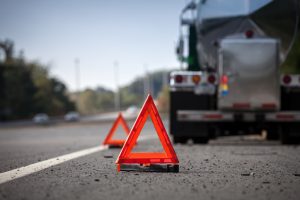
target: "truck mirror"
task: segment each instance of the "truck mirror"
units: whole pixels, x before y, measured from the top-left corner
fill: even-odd
[[[191,19],[181,19],[181,25],[193,25],[195,22],[195,20]]]
[[[190,3],[186,5],[186,6],[183,10],[183,12],[186,12],[188,10],[195,10],[197,8],[197,4],[193,1],[190,2]]]

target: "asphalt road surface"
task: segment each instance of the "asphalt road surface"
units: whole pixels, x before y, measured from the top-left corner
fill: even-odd
[[[6,128],[0,129],[0,183],[0,199],[106,199],[227,199],[300,199],[300,146],[283,146],[276,142],[263,141],[260,136],[234,137],[220,138],[205,145],[173,145],[180,162],[180,173],[118,172],[114,163],[121,149],[109,149],[101,148],[101,143],[110,129],[111,123],[107,123],[79,124],[64,124],[46,127]],[[146,124],[141,135],[142,140],[138,142],[135,151],[159,151],[161,148],[151,124]],[[22,170],[27,172],[26,176],[18,178],[14,173],[18,174]],[[11,179],[4,181],[3,174],[8,174]],[[120,128],[117,133],[118,137],[124,134]],[[43,168],[33,168],[42,163]],[[167,128],[169,125],[164,121]]]

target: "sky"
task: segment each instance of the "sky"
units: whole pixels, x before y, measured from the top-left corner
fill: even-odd
[[[174,51],[178,37],[179,23],[179,15],[187,0],[80,0],[0,0],[0,40],[11,39],[15,44],[15,52],[17,56],[19,50],[24,50],[25,59],[32,61],[36,60],[50,66],[51,75],[57,77],[63,81],[71,91],[77,90],[76,79],[75,60],[79,59],[80,77],[80,89],[91,88],[102,86],[112,89],[116,89],[116,75],[118,79],[118,85],[126,85],[135,78],[149,72],[161,69],[173,69],[179,66]]]

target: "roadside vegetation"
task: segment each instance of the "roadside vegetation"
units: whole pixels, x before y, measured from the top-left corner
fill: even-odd
[[[69,100],[67,87],[63,82],[55,77],[50,76],[48,67],[38,62],[28,62],[23,56],[21,51],[18,57],[13,56],[14,46],[13,42],[8,40],[0,43],[3,50],[4,50],[5,56],[0,62],[0,121],[28,118],[37,113],[46,113],[50,115],[61,115],[68,111],[76,109],[74,103]]]
[[[282,73],[289,74],[300,74],[300,34],[299,32],[295,40],[295,43],[291,50],[289,55],[288,55],[287,59],[283,65],[282,69]],[[300,24],[299,27],[300,29]]]
[[[168,93],[168,71],[155,71],[157,72],[150,73],[146,76],[136,77],[132,82],[125,86],[120,87],[119,91],[120,99],[120,109],[125,111],[128,107],[133,106],[140,107],[143,103],[147,94],[151,93],[154,99],[157,99],[157,105],[161,111],[168,111],[168,106],[166,100]],[[72,99],[78,98],[77,103],[77,107],[80,113],[85,114],[94,114],[104,112],[115,111],[115,92],[111,90],[102,87],[98,87],[94,89],[87,89],[78,93],[72,93]]]
[[[77,110],[83,115],[96,114],[106,112],[115,111],[115,99],[116,93],[113,91],[100,86],[95,88],[89,88],[82,91],[71,93],[63,82],[57,78],[50,75],[49,66],[43,64],[37,61],[27,61],[24,57],[22,52],[17,56],[14,55],[14,44],[11,40],[0,41],[0,49],[1,53],[0,62],[0,121],[24,119],[29,119],[38,113],[45,113],[51,116],[61,116],[70,111]],[[166,90],[168,71],[157,71],[137,78],[127,85],[120,87],[119,91],[120,99],[120,109],[124,110],[131,106],[139,107],[143,104],[146,93],[151,93],[154,98],[158,98],[157,102],[163,111],[167,111],[165,96],[167,95]],[[162,89],[165,84],[164,91],[162,96]],[[162,101],[165,103],[158,103]]]

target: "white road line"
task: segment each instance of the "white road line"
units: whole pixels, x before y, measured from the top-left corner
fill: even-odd
[[[71,160],[74,159],[85,156],[108,149],[108,146],[102,146],[93,147],[68,154],[60,156],[43,161],[32,164],[22,167],[9,171],[2,173],[0,173],[0,184],[8,182],[13,180],[19,178],[35,173],[48,168]],[[139,141],[157,138],[154,136],[145,136],[140,138],[139,138],[138,142]]]
[[[53,158],[26,166],[9,171],[0,174],[0,184],[5,183],[12,180],[37,172],[38,172],[45,169],[65,162],[73,159],[88,155],[97,152],[102,151],[108,148],[107,146],[97,146],[99,147],[95,147],[87,149],[86,149],[68,154]]]

